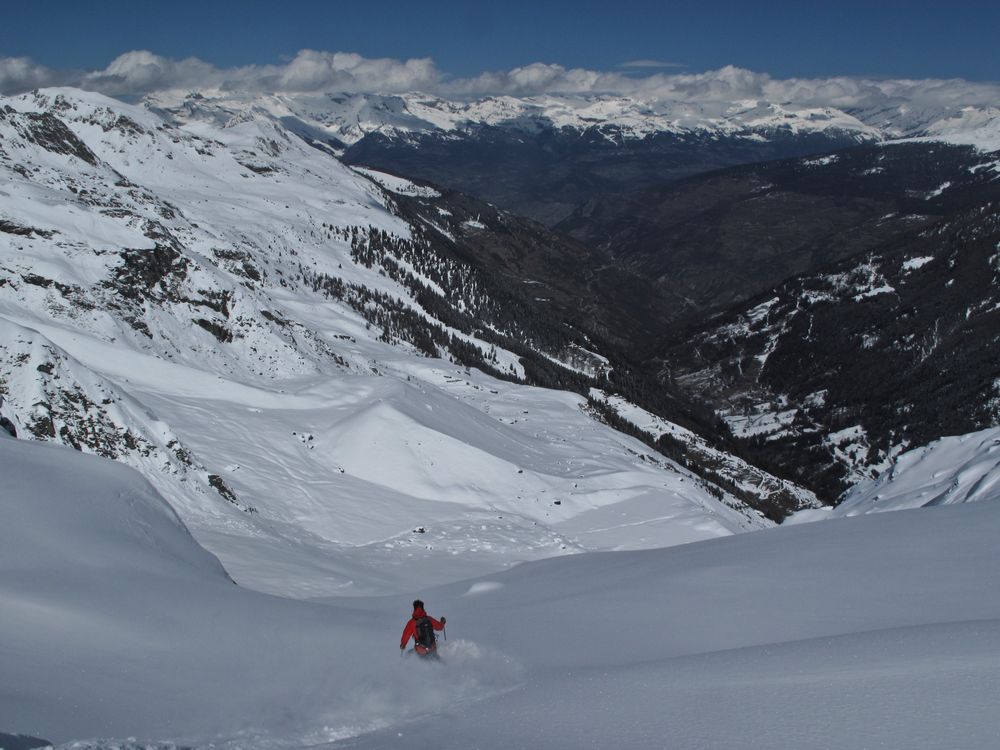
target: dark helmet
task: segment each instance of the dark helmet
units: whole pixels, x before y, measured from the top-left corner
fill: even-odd
[[[414,610],[418,609],[422,609],[424,608],[424,604],[421,600],[417,599],[413,601],[413,608]]]

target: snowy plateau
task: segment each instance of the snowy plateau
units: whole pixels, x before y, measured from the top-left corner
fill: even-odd
[[[491,303],[460,263],[428,254],[427,232],[455,238],[462,224],[416,225],[398,212],[393,195],[432,197],[434,190],[370,170],[352,170],[303,139],[272,106],[230,112],[131,105],[67,88],[0,100],[0,412],[22,439],[0,436],[0,746],[33,747],[33,736],[66,748],[617,748],[990,748],[1000,746],[1000,503],[997,488],[1000,429],[947,439],[900,456],[881,479],[860,483],[834,512],[812,507],[778,528],[738,498],[594,417],[593,399],[655,434],[697,437],[615,396],[531,387],[512,331],[461,326],[466,317],[487,316]],[[439,665],[399,655],[396,642],[416,595],[450,625]],[[533,341],[539,358],[569,366],[566,351]],[[430,297],[465,312],[435,317]],[[468,281],[465,297],[452,299],[452,279]],[[458,364],[460,351],[485,367]],[[412,335],[415,320],[431,334]]]

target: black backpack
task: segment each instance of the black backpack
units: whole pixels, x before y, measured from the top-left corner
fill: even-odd
[[[432,649],[435,645],[436,640],[432,621],[429,617],[425,616],[415,620],[415,642],[417,645],[427,649]]]

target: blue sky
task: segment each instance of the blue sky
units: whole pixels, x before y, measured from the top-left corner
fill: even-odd
[[[620,70],[623,63],[640,59],[678,64],[677,73],[711,70],[730,64],[779,77],[852,75],[899,77],[961,77],[971,80],[1000,81],[996,31],[1000,28],[1000,2],[900,2],[893,0],[775,3],[744,1],[637,2],[628,0],[483,3],[381,0],[377,2],[219,0],[65,2],[53,0],[3,0],[0,57],[24,57],[53,68],[102,69],[120,53],[143,48],[173,59],[194,56],[219,67],[283,62],[302,49],[357,52],[366,57],[432,57],[442,72],[461,77],[539,62],[599,70]],[[635,69],[637,75],[655,69]]]

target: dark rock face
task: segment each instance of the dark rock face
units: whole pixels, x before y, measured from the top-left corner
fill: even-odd
[[[97,165],[98,159],[86,144],[75,135],[63,121],[50,112],[36,113],[19,113],[8,106],[0,111],[0,119],[9,120],[25,139],[52,153],[74,156],[93,166]]]
[[[55,234],[55,230],[43,230],[38,228],[20,225],[14,222],[4,220],[0,220],[0,231],[9,234],[26,237],[36,237],[50,238]]]
[[[11,420],[6,417],[0,416],[0,428],[12,437],[17,438],[17,432],[16,427]]]
[[[130,290],[142,290],[150,292],[159,287],[162,291],[172,279],[183,280],[189,265],[187,259],[182,257],[181,252],[170,245],[162,244],[151,250],[124,250],[120,252],[122,263],[117,272],[116,284],[124,295]]]

